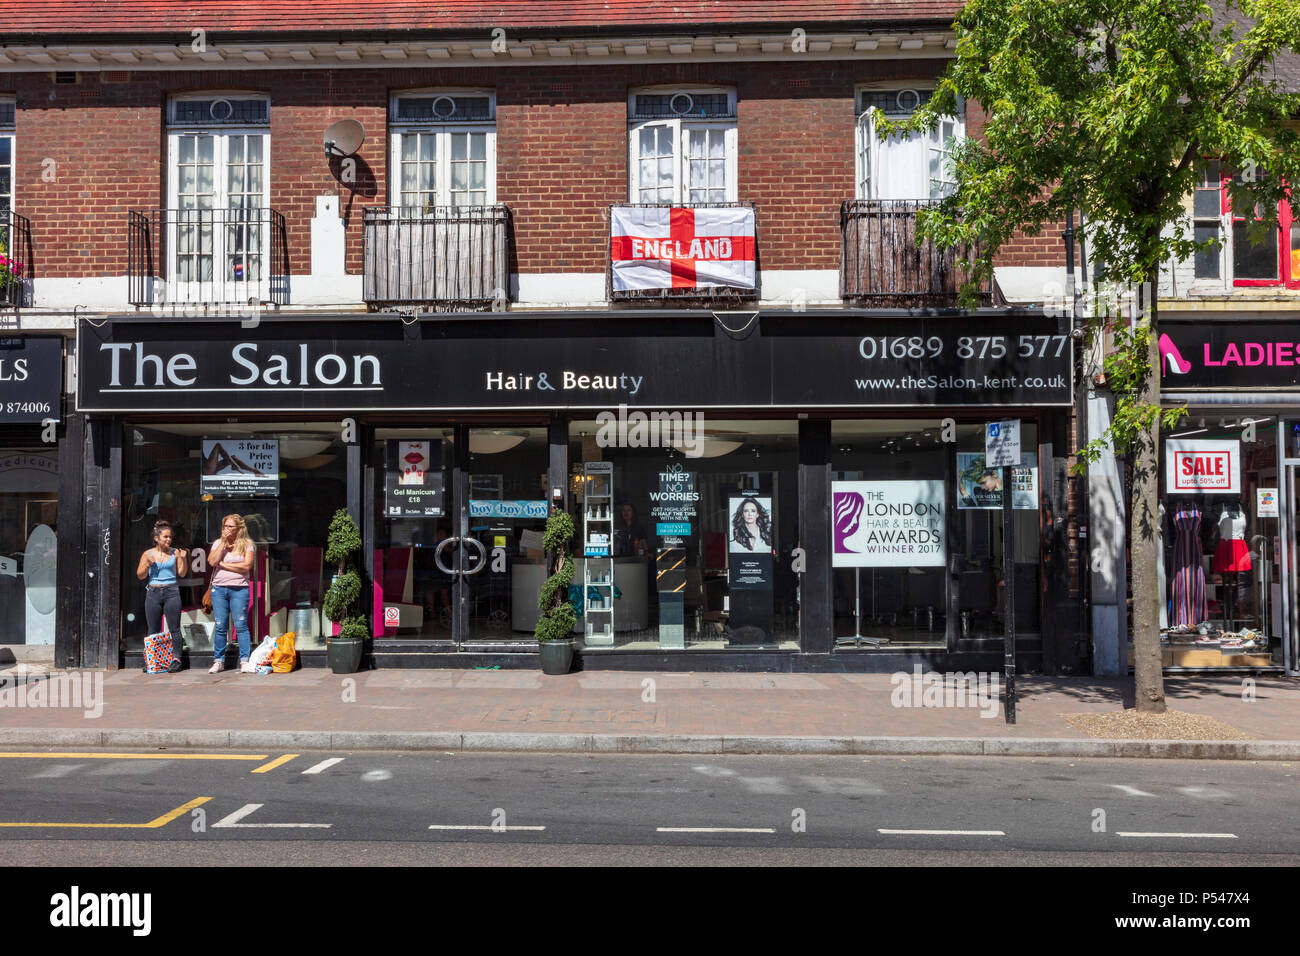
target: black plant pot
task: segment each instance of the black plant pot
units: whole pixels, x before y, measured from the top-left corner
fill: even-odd
[[[346,674],[358,672],[364,648],[364,638],[344,638],[332,636],[327,639],[327,658],[332,672],[336,674]]]
[[[554,676],[567,674],[571,670],[574,654],[574,642],[570,640],[540,642],[541,669],[544,674]]]

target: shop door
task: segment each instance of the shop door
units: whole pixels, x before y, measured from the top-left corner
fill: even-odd
[[[546,569],[541,544],[547,513],[545,492],[549,453],[545,427],[483,427],[460,425],[417,429],[381,430],[378,436],[385,472],[376,492],[384,497],[376,513],[382,516],[376,531],[375,578],[382,595],[382,609],[376,609],[385,637],[444,642],[473,649],[532,640],[537,614],[536,599]],[[415,514],[425,508],[404,506],[393,486],[400,474],[428,467],[425,481],[441,491],[426,494],[433,514]]]

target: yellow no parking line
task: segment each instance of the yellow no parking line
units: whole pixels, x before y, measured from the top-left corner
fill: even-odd
[[[258,761],[267,759],[268,755],[262,754],[199,754],[177,753],[101,753],[79,752],[0,752],[0,758],[42,759],[47,758],[104,759],[165,759],[230,760]]]
[[[155,829],[160,828],[214,798],[205,796],[196,798],[146,823],[91,823],[69,822],[0,822],[0,827],[13,828],[108,828]]]
[[[266,773],[296,758],[299,754],[285,754],[259,767],[252,770],[251,773]]]

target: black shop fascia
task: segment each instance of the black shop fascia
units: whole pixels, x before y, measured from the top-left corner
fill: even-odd
[[[249,330],[237,322],[195,321],[184,324],[128,319],[79,327],[77,410],[98,414],[142,412],[207,413],[287,412],[353,413],[426,411],[607,409],[622,404],[651,408],[838,409],[932,407],[1060,407],[1070,404],[1072,343],[1056,321],[1033,311],[995,310],[988,314],[950,313],[763,312],[745,332],[734,332],[710,313],[518,314],[427,319],[410,325],[381,317],[327,316],[268,318]]]

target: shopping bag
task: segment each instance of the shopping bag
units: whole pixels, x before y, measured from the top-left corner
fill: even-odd
[[[255,668],[268,663],[271,655],[274,651],[276,646],[275,640],[269,636],[264,639],[252,653],[248,661],[251,666]]]
[[[164,631],[169,637],[172,643],[173,655],[173,661],[167,670],[171,673],[175,673],[181,671],[183,664],[184,640],[182,633],[171,634],[169,627],[164,617],[163,623]]]
[[[178,665],[179,661],[176,657],[171,636],[164,631],[146,636],[144,644],[145,672],[151,674],[160,674],[172,671],[174,665]]]
[[[277,639],[275,650],[271,656],[270,663],[274,673],[290,673],[296,665],[296,646],[295,633],[291,631],[283,634]]]

